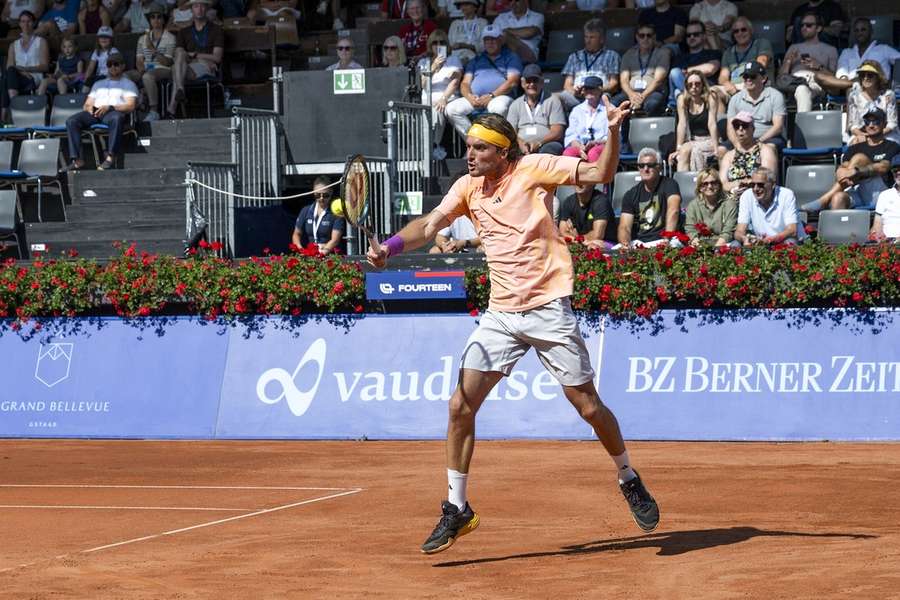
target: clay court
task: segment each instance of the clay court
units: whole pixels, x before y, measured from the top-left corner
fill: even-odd
[[[442,442],[184,442],[0,440],[0,598],[556,598],[900,598],[900,508],[893,499],[900,474],[900,444],[632,443],[631,454],[663,510],[660,529],[646,536],[633,524],[613,479],[610,463],[597,442],[481,442],[476,449],[468,495],[483,521],[479,529],[442,554],[425,557],[417,548],[436,522],[445,484]]]

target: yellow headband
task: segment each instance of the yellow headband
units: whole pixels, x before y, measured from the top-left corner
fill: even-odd
[[[467,135],[480,139],[491,144],[505,149],[511,147],[511,141],[503,134],[487,128],[485,126],[476,123],[469,128]]]

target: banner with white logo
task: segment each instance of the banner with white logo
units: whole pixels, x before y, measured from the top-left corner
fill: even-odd
[[[137,320],[129,322],[114,318],[52,320],[39,330],[17,333],[4,326],[0,337],[0,374],[4,380],[0,392],[0,436],[57,437],[127,437],[208,438],[213,436],[228,337],[214,326],[190,319]]]

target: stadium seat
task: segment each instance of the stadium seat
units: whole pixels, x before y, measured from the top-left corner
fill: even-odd
[[[632,188],[641,181],[640,173],[636,171],[624,171],[616,173],[614,180],[611,201],[614,212],[618,217],[621,214],[622,200],[627,191]]]
[[[0,190],[0,245],[5,249],[11,240],[15,245],[17,254],[20,260],[22,257],[18,234],[16,233],[17,215],[20,212],[18,207],[17,194],[15,190]]]
[[[620,154],[620,163],[635,164],[640,150],[648,147],[659,151],[659,138],[664,134],[675,132],[675,117],[651,117],[635,118],[630,120],[629,143],[632,154]]]
[[[13,123],[16,127],[28,128],[46,126],[47,99],[47,95],[24,95],[20,94],[10,99],[10,110]]]
[[[275,28],[275,42],[278,48],[285,50],[300,48],[300,41],[297,29],[297,23],[295,17],[288,15],[268,16],[265,21],[266,26]]]
[[[571,53],[581,49],[583,46],[583,33],[579,30],[558,30],[549,32],[548,37],[545,60],[541,64],[544,69],[561,69],[564,65]]]
[[[59,189],[63,215],[65,219],[65,204],[62,185],[60,180],[59,167],[60,139],[55,137],[48,139],[40,139],[26,140],[21,143],[17,169],[25,175],[16,185],[26,185],[33,184],[37,186],[38,220],[42,222],[41,213],[41,205],[43,185],[47,183],[55,183]]]
[[[615,51],[621,55],[635,44],[634,38],[636,29],[634,26],[611,28],[607,30],[605,47]]]
[[[755,21],[753,27],[755,37],[770,40],[777,61],[783,56],[786,50],[785,38],[786,24],[785,20],[773,20],[771,21]]]
[[[687,205],[695,199],[696,195],[696,183],[698,171],[681,171],[675,173],[673,178],[679,187],[680,193],[682,199],[681,206],[682,211],[686,210]]]
[[[830,157],[836,168],[843,149],[843,138],[842,115],[841,111],[812,111],[797,113],[793,131],[791,147],[783,149],[782,162],[782,169],[796,160],[813,160]]]
[[[870,210],[848,210],[826,210],[819,213],[818,228],[818,239],[826,243],[839,244],[866,243],[870,227]]]
[[[68,118],[82,111],[86,96],[85,94],[66,94],[64,95],[56,95],[53,100],[48,126],[34,128],[34,134],[38,136],[66,136],[66,122]]]
[[[565,76],[557,72],[543,72],[543,78],[545,94],[557,93],[563,91],[564,87]]]
[[[892,13],[890,14],[884,14],[868,17],[872,28],[872,39],[887,45],[892,46],[894,41],[894,19],[900,19],[900,17]]]
[[[786,170],[784,187],[788,188],[793,191],[796,197],[796,202],[798,207],[816,199],[831,188],[835,181],[835,168],[832,164],[820,165],[791,165]]]
[[[12,169],[12,161],[15,142],[11,140],[2,140],[0,143],[0,186],[15,186],[17,181],[25,178],[25,174],[20,171]]]

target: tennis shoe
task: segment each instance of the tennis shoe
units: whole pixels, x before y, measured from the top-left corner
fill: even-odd
[[[620,488],[628,504],[635,522],[644,532],[652,532],[658,525],[660,516],[657,503],[647,490],[639,476],[627,482],[620,483]]]
[[[442,504],[442,516],[432,533],[421,547],[422,552],[426,554],[433,554],[448,549],[460,537],[473,531],[478,527],[480,519],[467,502],[462,512],[456,505],[446,500]]]

